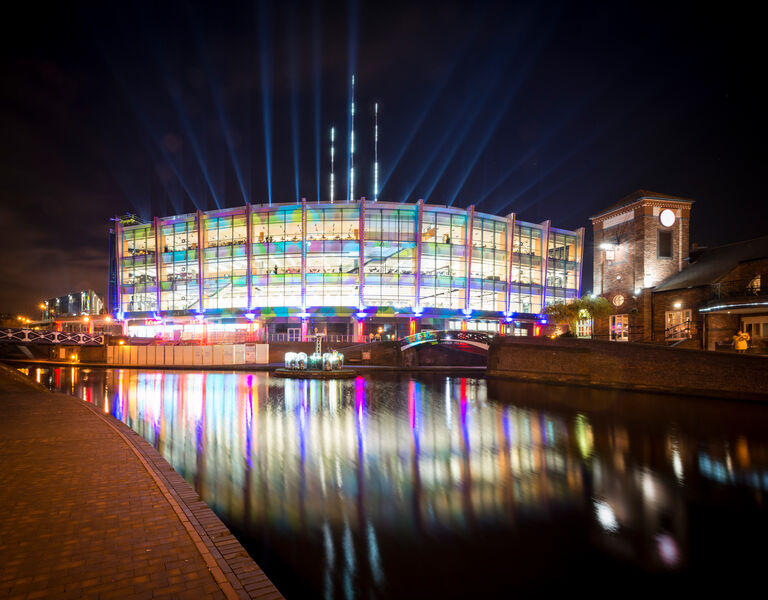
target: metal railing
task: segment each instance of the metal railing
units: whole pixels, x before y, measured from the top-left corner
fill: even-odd
[[[698,327],[696,323],[689,319],[673,325],[665,329],[664,337],[665,341],[672,342],[695,338],[698,334]]]
[[[716,298],[742,297],[749,296],[768,296],[768,282],[762,282],[760,277],[752,277],[754,278],[725,281],[712,284],[710,290],[710,298]]]

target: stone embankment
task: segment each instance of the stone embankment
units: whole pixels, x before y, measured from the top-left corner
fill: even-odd
[[[489,352],[487,375],[533,381],[701,395],[768,402],[768,358],[743,355],[728,354],[636,343],[621,343],[605,341],[568,339],[498,337],[492,342]]]
[[[255,598],[271,600],[283,597],[218,518],[178,473],[147,443],[130,429],[75,397],[51,393],[10,368],[0,364],[0,577],[0,598],[126,598],[134,600],[159,597],[199,599],[216,598]]]

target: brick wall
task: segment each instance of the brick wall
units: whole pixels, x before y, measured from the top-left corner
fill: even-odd
[[[508,377],[526,380],[666,392],[768,401],[768,358],[674,348],[656,345],[570,339],[528,338],[499,337],[494,339],[490,348],[487,375]]]

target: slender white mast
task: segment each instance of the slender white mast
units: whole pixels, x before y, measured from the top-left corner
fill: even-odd
[[[352,75],[352,90],[351,113],[350,153],[350,163],[349,186],[349,194],[348,201],[354,201],[354,151],[355,147],[354,142],[354,127],[355,105],[355,76]]]
[[[330,158],[331,162],[330,181],[330,203],[334,203],[334,161],[335,151],[334,147],[335,137],[335,128],[331,126],[331,137]]]
[[[374,151],[374,195],[373,193],[374,202],[377,202],[378,198],[378,189],[379,191],[378,182],[379,169],[378,156],[378,103],[375,103],[375,114]]]

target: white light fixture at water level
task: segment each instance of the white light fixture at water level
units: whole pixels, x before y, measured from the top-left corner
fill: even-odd
[[[674,211],[670,209],[665,209],[661,211],[659,216],[659,220],[662,226],[667,227],[671,227],[674,225],[676,218]]]

